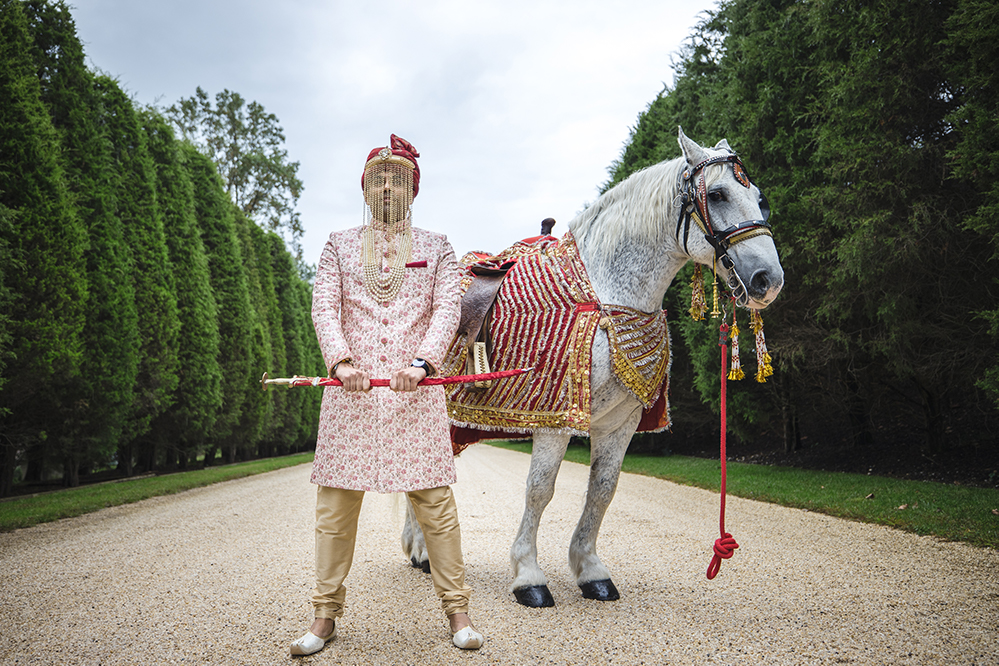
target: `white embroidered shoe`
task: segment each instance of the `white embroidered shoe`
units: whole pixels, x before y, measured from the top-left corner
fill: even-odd
[[[461,649],[468,650],[479,649],[484,643],[484,636],[478,632],[470,625],[461,629],[452,635],[452,643],[457,647]]]
[[[304,656],[313,654],[323,649],[326,643],[335,638],[336,630],[335,626],[328,636],[322,637],[317,636],[310,631],[298,639],[291,643],[290,652],[292,656]]]

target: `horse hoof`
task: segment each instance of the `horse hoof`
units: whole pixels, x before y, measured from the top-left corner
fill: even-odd
[[[411,564],[413,568],[421,569],[425,573],[430,574],[430,565],[429,560],[423,561],[422,562],[418,560],[414,557],[411,557]]]
[[[582,591],[583,598],[592,599],[603,601],[611,601],[620,599],[620,595],[613,582],[609,579],[592,581],[578,585]]]
[[[551,607],[555,606],[554,599],[546,585],[535,585],[516,589],[513,591],[517,602],[525,606],[534,608]]]

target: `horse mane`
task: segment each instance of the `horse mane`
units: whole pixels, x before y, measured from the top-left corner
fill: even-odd
[[[610,261],[622,244],[638,244],[649,247],[663,248],[668,239],[672,237],[677,223],[678,181],[686,162],[682,157],[658,163],[636,172],[604,193],[591,205],[570,221],[568,225],[583,255],[595,261]],[[708,169],[705,174],[708,183],[715,182],[721,175],[721,169]]]

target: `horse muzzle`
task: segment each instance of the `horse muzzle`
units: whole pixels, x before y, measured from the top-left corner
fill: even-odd
[[[739,273],[738,269],[734,264],[728,267],[727,284],[739,306],[759,310],[766,308],[774,301],[782,289],[784,280],[783,271],[779,268],[758,268],[754,270],[748,280],[743,280]]]

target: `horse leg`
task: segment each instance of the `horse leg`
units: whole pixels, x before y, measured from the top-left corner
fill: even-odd
[[[403,552],[408,556],[413,567],[422,569],[424,573],[430,573],[430,564],[423,532],[416,518],[411,502],[407,498],[405,502],[406,508],[406,517],[402,533],[402,542]]]
[[[615,493],[625,452],[641,418],[641,409],[637,408],[618,421],[613,428],[591,428],[591,458],[588,488],[583,511],[570,543],[569,554],[570,567],[585,598],[606,601],[619,599],[619,594],[611,579],[610,572],[597,555],[596,542],[601,524],[607,509]]]
[[[511,589],[516,599],[520,604],[531,607],[554,607],[554,600],[547,586],[547,579],[537,562],[537,535],[542,513],[553,497],[556,477],[570,439],[570,435],[544,434],[535,434],[530,468],[526,484],[524,512],[518,533],[512,545],[510,555],[514,578]]]

